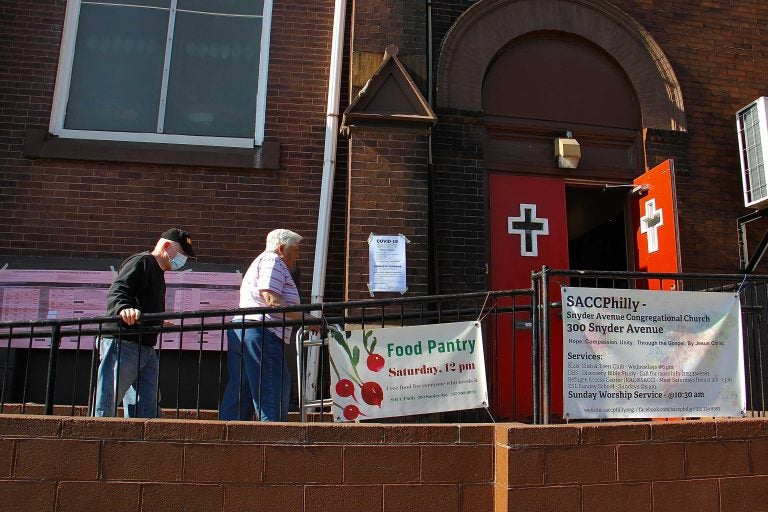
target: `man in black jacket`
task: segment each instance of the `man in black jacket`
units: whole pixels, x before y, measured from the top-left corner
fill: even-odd
[[[95,416],[115,416],[116,400],[122,400],[129,388],[134,386],[135,404],[124,409],[125,417],[153,418],[158,416],[158,359],[154,348],[157,340],[156,328],[160,326],[160,321],[139,322],[142,313],[160,313],[165,311],[165,286],[164,271],[178,270],[184,266],[188,257],[195,257],[190,236],[187,232],[177,228],[172,228],[163,233],[152,251],[147,251],[133,255],[122,263],[117,276],[109,290],[107,301],[107,314],[121,318],[118,323],[104,326],[116,334],[101,337],[99,344],[100,357],[95,404]]]

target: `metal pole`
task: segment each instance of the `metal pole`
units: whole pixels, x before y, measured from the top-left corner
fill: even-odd
[[[750,222],[764,218],[765,214],[764,210],[759,210],[743,216],[738,219],[738,239],[740,263],[740,270],[745,273],[752,273],[759,263],[768,249],[768,230],[763,236],[752,258],[749,257],[747,239],[747,234],[746,225]]]
[[[333,30],[330,61],[323,168],[320,195],[311,298],[312,303],[324,303],[325,280],[327,265],[332,201],[336,163],[342,71],[347,0],[335,0]],[[320,351],[320,347],[312,347],[308,349],[306,360],[305,393],[309,401],[316,397]]]
[[[56,377],[57,360],[61,337],[61,326],[57,324],[52,326],[51,337],[51,345],[49,355],[45,400],[44,411],[44,415],[52,415],[53,411],[54,396]]]
[[[751,261],[747,260],[748,262],[744,268],[744,272],[749,274],[753,272],[762,259],[768,249],[768,232],[766,232],[757,247]],[[744,248],[746,249],[746,242]]]
[[[738,221],[738,226],[737,230],[738,234],[739,258],[739,268],[743,271],[746,267],[749,260],[748,254],[746,234],[746,222],[740,218]]]
[[[540,281],[538,275],[534,272],[532,272],[531,282],[532,286],[531,307],[531,322],[532,358],[532,407],[533,424],[541,424],[541,410],[540,406],[541,402],[540,356],[539,343],[540,328],[539,317],[539,305]]]
[[[542,364],[542,424],[549,424],[550,416],[550,406],[551,392],[550,385],[551,381],[550,368],[550,349],[549,345],[550,339],[549,308],[549,267],[543,265],[541,275],[541,314],[540,318],[541,324],[541,338]]]
[[[303,340],[304,331],[303,327],[297,330],[295,342],[296,347],[297,379],[297,385],[298,403],[300,414],[301,422],[306,422],[307,416],[305,405],[305,394],[303,374],[304,371],[303,366]]]

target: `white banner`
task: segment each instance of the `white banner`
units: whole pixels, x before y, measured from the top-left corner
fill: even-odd
[[[488,403],[482,336],[480,322],[457,322],[452,323],[403,327],[377,328],[342,332],[331,330],[329,343],[332,368],[331,377],[334,421],[352,421],[486,407]]]
[[[565,417],[571,419],[740,416],[745,414],[746,405],[740,300],[736,293],[682,292],[562,287],[564,362],[564,395]]]

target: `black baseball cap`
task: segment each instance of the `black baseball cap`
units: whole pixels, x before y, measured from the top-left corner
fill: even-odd
[[[189,234],[184,230],[177,228],[171,228],[163,233],[160,238],[162,238],[179,243],[182,249],[187,256],[192,258],[196,258],[192,245],[192,240]]]

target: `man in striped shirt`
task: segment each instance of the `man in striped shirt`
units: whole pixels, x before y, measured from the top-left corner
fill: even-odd
[[[263,325],[244,324],[227,330],[229,380],[222,399],[219,416],[223,420],[251,420],[255,411],[260,421],[287,421],[290,392],[290,375],[284,354],[284,343],[290,343],[292,328],[284,325],[264,326],[264,322],[281,322],[285,319],[302,319],[302,313],[294,312],[276,315],[263,313],[245,314],[245,322],[258,322]],[[270,232],[267,237],[266,249],[252,263],[242,279],[239,308],[287,306],[299,304],[300,300],[296,285],[290,273],[299,256],[301,236],[290,230],[278,229]],[[242,315],[233,318],[233,322],[244,322]]]

